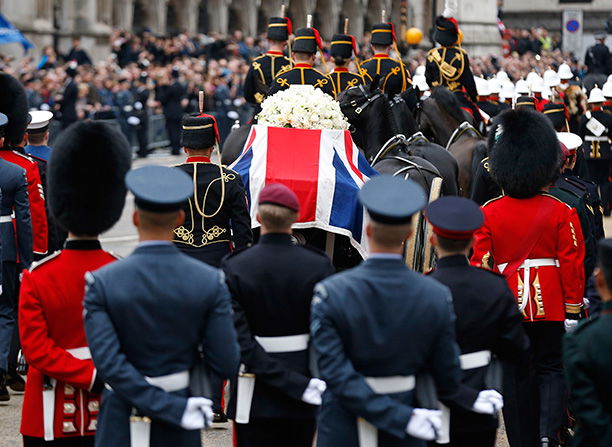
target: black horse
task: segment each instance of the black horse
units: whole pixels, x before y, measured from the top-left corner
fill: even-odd
[[[427,138],[431,138],[437,143],[445,147],[455,158],[459,167],[459,183],[461,195],[469,197],[471,191],[472,179],[480,162],[486,155],[486,143],[480,132],[473,127],[470,116],[462,110],[461,106],[453,93],[443,87],[437,87],[433,89],[430,97],[421,102],[417,111],[417,121],[419,128]]]
[[[373,83],[370,87],[360,86],[348,89],[339,96],[340,107],[351,125],[351,133],[356,144],[361,148],[369,162],[380,172],[391,173],[407,170],[418,176],[420,171],[413,172],[412,162],[427,170],[433,167],[443,180],[442,194],[447,195],[458,195],[458,166],[454,156],[440,146],[427,140],[423,135],[417,132],[416,122],[412,114],[410,104],[397,95],[391,102]],[[388,151],[388,145],[393,145],[393,149]],[[408,167],[403,160],[409,160]],[[384,171],[380,170],[384,165]]]

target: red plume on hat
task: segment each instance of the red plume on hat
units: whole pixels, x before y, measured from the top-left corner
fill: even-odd
[[[352,44],[353,51],[356,57],[357,55],[358,57],[358,52],[356,40],[354,36],[352,35],[350,35],[351,40]]]
[[[397,42],[397,38],[396,36],[394,24],[392,22],[388,22],[388,26],[389,25],[391,26],[391,30],[392,36],[394,42]]]
[[[293,32],[293,28],[291,19],[287,17],[284,17],[285,20],[287,25],[287,29],[288,35],[291,35]]]
[[[445,0],[445,8],[442,14],[442,16],[452,23],[454,24],[455,30],[459,31],[458,30],[458,24],[455,18],[458,8],[458,0]]]
[[[216,119],[211,115],[203,113],[201,113],[196,117],[202,117],[209,118],[213,121],[213,126],[217,143],[220,143],[220,136]]]
[[[322,42],[320,34],[318,30],[312,27],[311,26],[311,30],[312,28],[316,43],[318,48],[321,49],[323,48]]]

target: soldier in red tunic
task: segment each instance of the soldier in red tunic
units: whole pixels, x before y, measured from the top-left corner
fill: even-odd
[[[575,326],[580,315],[584,288],[584,248],[581,228],[575,210],[546,192],[555,179],[560,166],[561,150],[554,130],[544,115],[525,109],[517,109],[502,114],[498,119],[499,127],[491,134],[489,143],[491,174],[506,195],[484,204],[485,225],[475,233],[473,264],[487,266],[503,274],[515,296],[524,318],[524,326],[531,343],[530,363],[527,370],[517,371],[512,392],[518,394],[519,406],[522,399],[534,406],[532,416],[527,412],[520,410],[505,417],[509,432],[530,438],[525,445],[559,446],[558,434],[564,421],[566,402],[561,356],[561,341],[564,331]],[[537,423],[537,427],[527,427],[523,424]]]
[[[93,122],[81,122],[63,132],[56,144],[49,165],[50,210],[64,229],[70,234],[63,250],[48,257],[24,273],[19,304],[19,327],[23,352],[29,365],[23,408],[21,428],[25,447],[61,445],[66,446],[93,446],[100,395],[103,383],[98,377],[86,341],[83,322],[84,274],[116,260],[113,255],[102,250],[97,235],[109,229],[120,217],[125,200],[126,191],[123,179],[130,166],[131,157],[128,143],[122,134],[101,123]]]

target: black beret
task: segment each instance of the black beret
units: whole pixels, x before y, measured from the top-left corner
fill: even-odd
[[[207,149],[214,146],[216,142],[219,142],[219,138],[216,120],[210,115],[202,114],[200,115],[185,115],[182,120],[181,145],[186,148],[197,149]]]
[[[8,122],[5,128],[5,132],[6,144],[15,146],[19,145],[22,141],[30,119],[28,104],[25,90],[18,80],[8,74],[0,72],[0,113],[4,113],[8,117]]]
[[[131,148],[123,133],[105,123],[93,121],[82,121],[72,125],[60,134],[54,146],[48,166],[48,199],[50,211],[64,229],[78,235],[97,235],[111,228],[120,218],[125,203],[126,191],[124,178],[131,166]]]
[[[526,198],[534,196],[544,187],[553,183],[558,175],[561,161],[561,150],[556,133],[548,119],[541,113],[524,108],[513,110],[509,109],[496,117],[497,127],[490,133],[488,143],[491,175],[505,193],[512,197],[519,198]]]

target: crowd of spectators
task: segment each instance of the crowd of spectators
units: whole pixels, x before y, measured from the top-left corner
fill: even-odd
[[[243,99],[242,86],[251,59],[267,50],[266,36],[246,37],[239,31],[225,37],[214,33],[191,35],[185,33],[174,36],[158,36],[146,31],[138,35],[122,30],[112,32],[109,44],[112,50],[106,60],[92,62],[86,50],[82,48],[79,38],[74,39],[72,49],[66,54],[58,55],[52,46],[44,48],[40,58],[25,57],[16,62],[0,56],[0,69],[14,74],[26,87],[31,109],[52,109],[60,122],[64,119],[62,112],[65,108],[67,86],[73,84],[75,88],[74,106],[76,119],[114,117],[126,121],[130,116],[122,111],[139,101],[134,91],[138,88],[148,90],[147,99],[142,106],[148,114],[162,114],[165,106],[160,99],[159,90],[175,80],[185,89],[181,104],[185,113],[198,111],[198,91],[205,91],[205,110],[216,115],[220,123],[221,133],[226,135],[236,119],[247,120],[250,115],[250,108]],[[475,75],[489,77],[501,69],[505,70],[513,80],[518,80],[532,70],[542,73],[550,67],[555,69],[563,62],[572,61],[572,68],[578,76],[581,72],[581,66],[560,50],[558,36],[551,36],[543,27],[532,30],[506,30],[510,48],[505,57],[471,57],[472,69]],[[417,49],[403,48],[406,63],[412,73],[425,62],[426,51]],[[359,46],[361,60],[372,55],[367,34]],[[333,62],[325,50],[328,69],[333,69]]]

